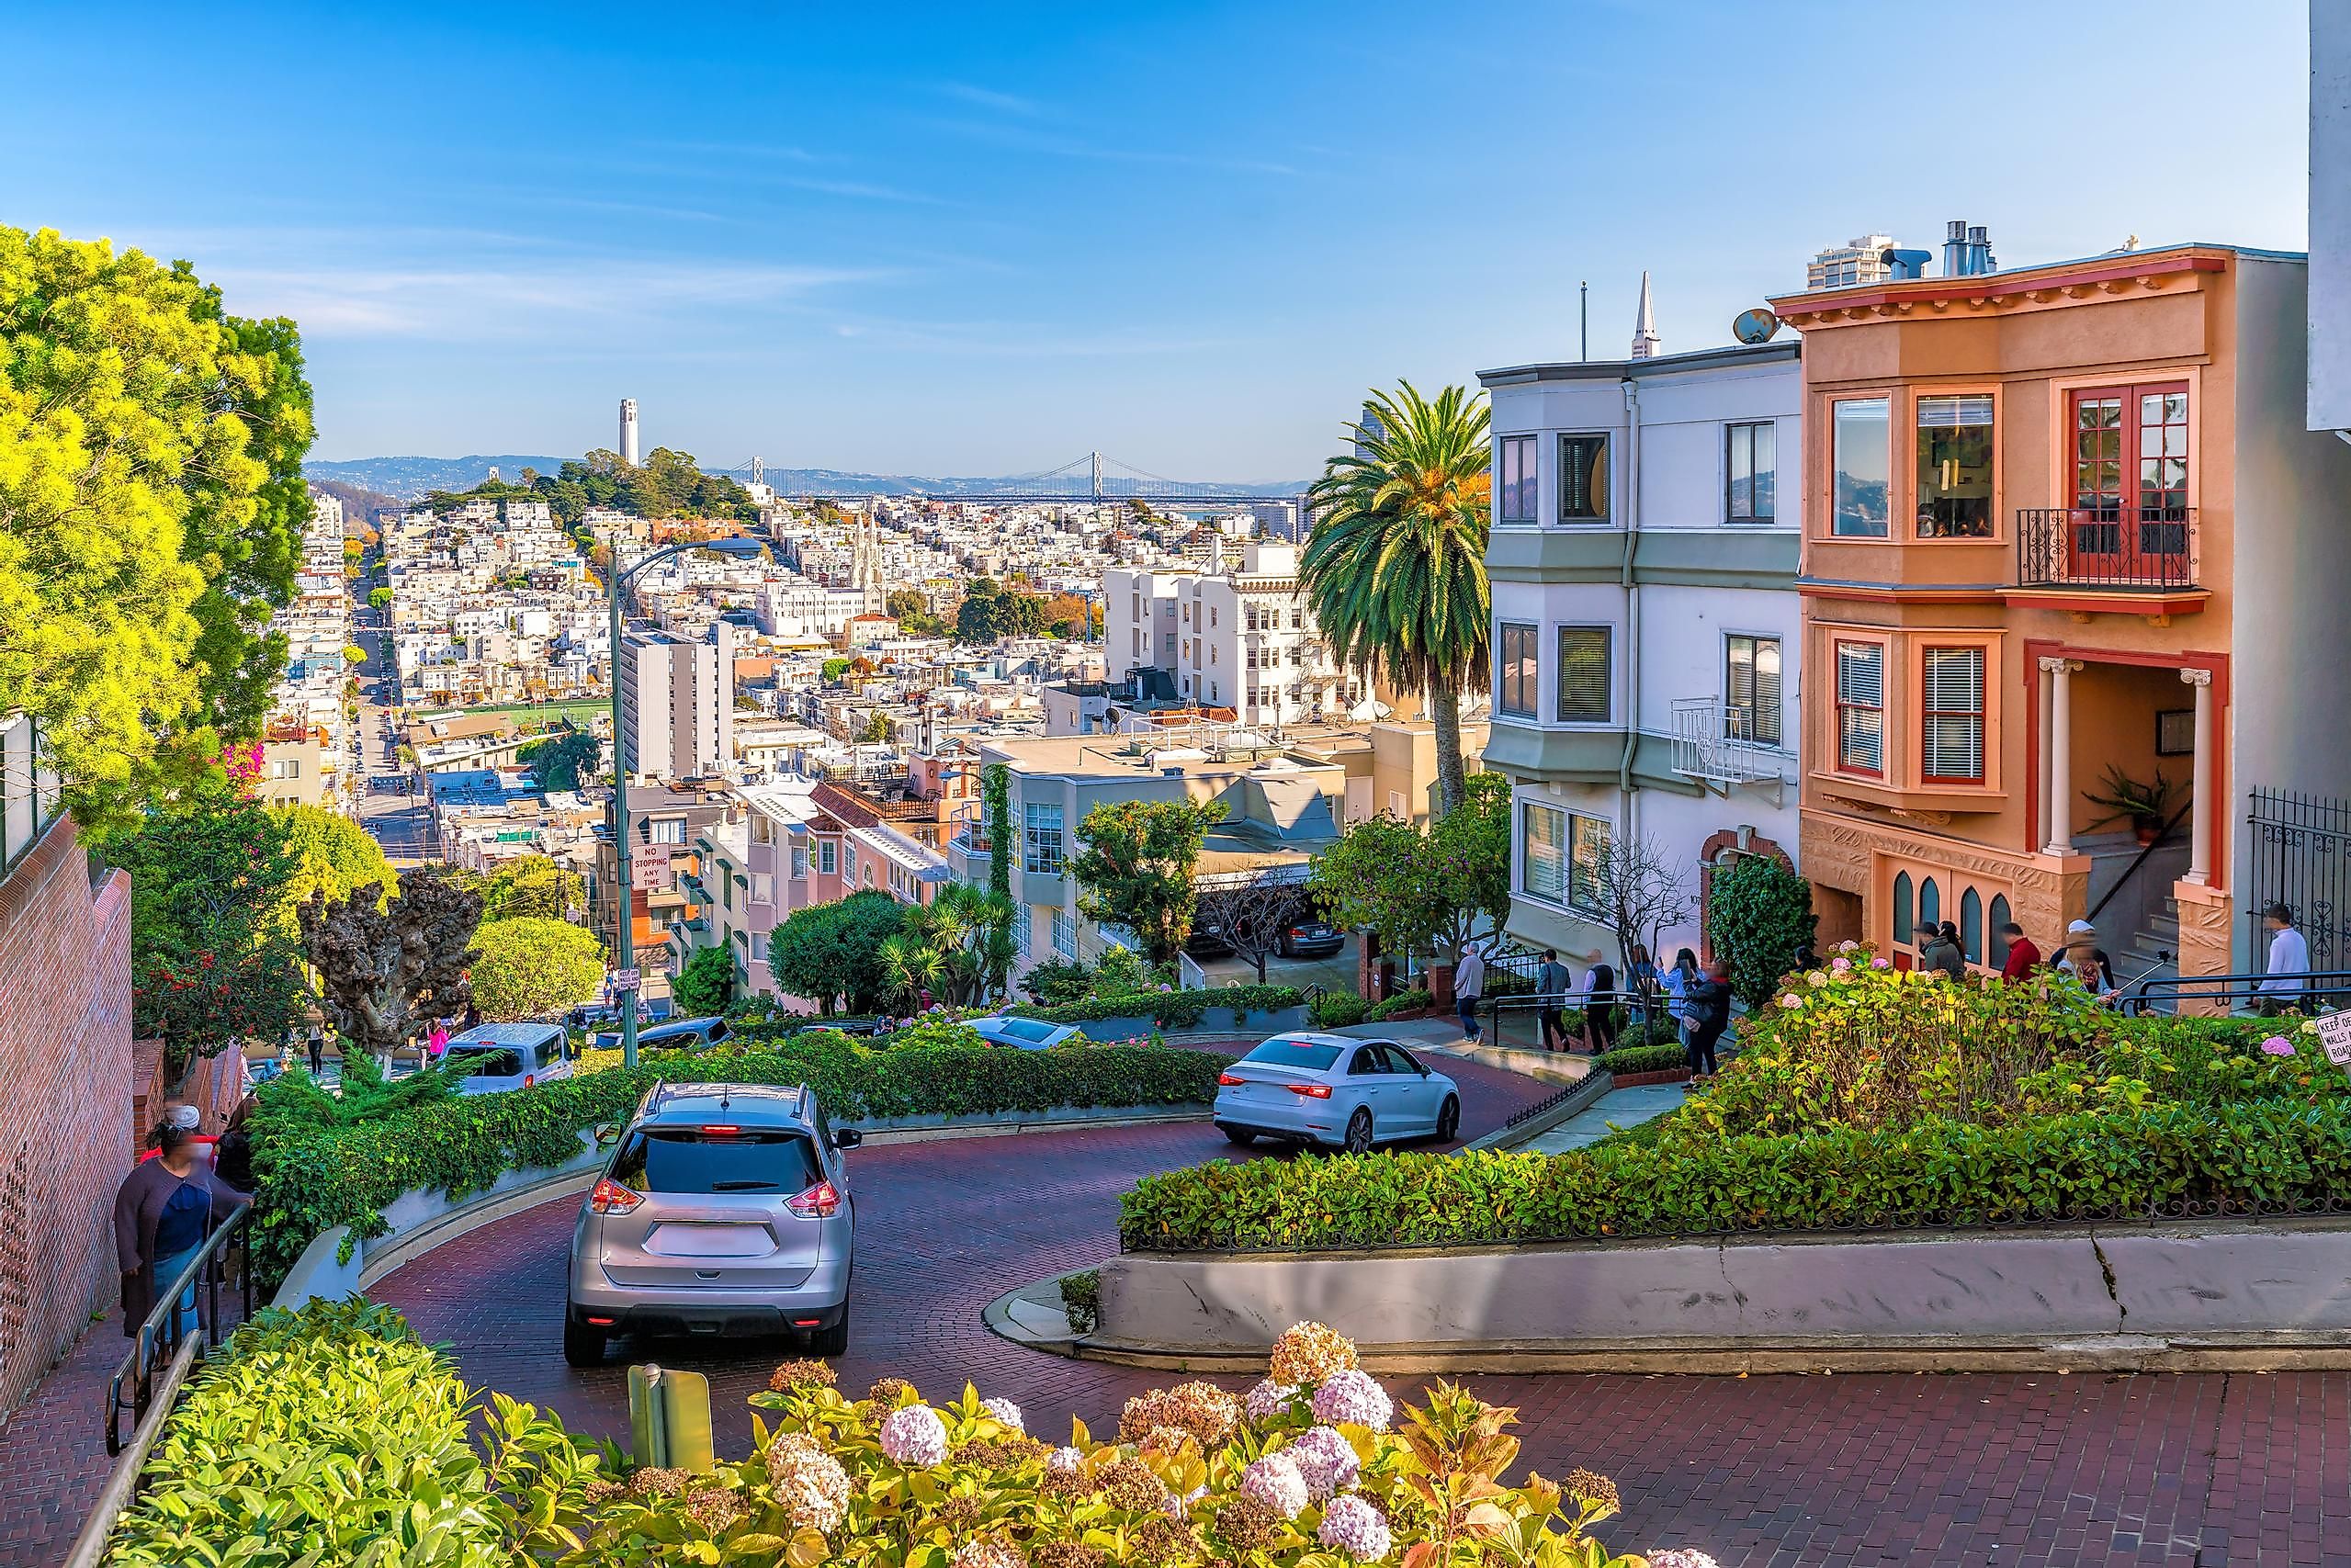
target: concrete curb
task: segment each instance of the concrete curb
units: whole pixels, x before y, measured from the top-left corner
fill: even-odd
[[[1024,1297],[1036,1300],[1031,1293],[1040,1286],[1054,1283],[1065,1276],[1055,1275],[1007,1292],[991,1300],[982,1311],[983,1325],[1000,1338],[1022,1347],[1069,1359],[1079,1359],[1079,1337],[1067,1334],[1059,1337],[1033,1336],[1013,1320],[1010,1308],[1014,1300]]]
[[[1421,1043],[1417,1049],[1465,1060],[1541,1081],[1567,1085],[1582,1081],[1598,1070],[1588,1059],[1558,1054],[1486,1045],[1473,1045],[1464,1042],[1447,1044]]]
[[[1463,1152],[1484,1150],[1508,1150],[1520,1147],[1589,1109],[1617,1086],[1607,1070],[1596,1067],[1569,1089],[1560,1101],[1522,1122],[1499,1128],[1467,1145]]]

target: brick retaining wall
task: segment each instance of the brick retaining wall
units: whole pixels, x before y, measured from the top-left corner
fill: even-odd
[[[93,895],[85,855],[70,819],[61,819],[0,886],[0,1414],[11,1410],[118,1294],[110,1218],[114,1194],[132,1160],[129,876],[116,870]]]

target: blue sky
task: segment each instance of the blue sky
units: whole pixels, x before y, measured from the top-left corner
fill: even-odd
[[[319,457],[582,450],[611,444],[617,399],[639,399],[649,441],[736,461],[941,475],[1040,470],[1094,448],[1163,476],[1273,480],[1314,472],[1367,384],[1463,379],[1487,367],[1575,355],[1577,282],[1589,279],[1595,355],[1622,353],[1645,266],[1668,352],[1722,343],[1736,310],[1798,284],[1812,251],[1871,229],[1930,249],[1951,216],[1986,224],[2008,265],[2186,237],[2297,249],[2304,243],[2306,11],[2282,0],[2248,0],[2221,25],[2188,0],[2086,6],[1985,0],[1957,10],[1883,5],[1690,3],[943,6],[104,5],[15,0],[0,60],[0,220],[187,257],[246,314],[292,313],[302,324],[319,402]]]

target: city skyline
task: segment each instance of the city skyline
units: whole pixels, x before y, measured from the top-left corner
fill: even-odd
[[[1315,472],[1368,385],[1463,381],[1491,366],[1577,355],[1577,284],[1589,280],[1592,356],[1626,352],[1642,272],[1651,273],[1663,353],[1722,344],[1736,311],[1799,283],[1814,253],[1871,231],[1930,250],[1951,216],[1985,223],[2010,265],[2187,238],[2295,249],[2304,243],[2300,8],[2257,9],[2215,38],[2176,5],[2120,36],[2092,17],[1996,6],[2034,28],[2030,55],[1956,43],[1969,104],[2053,102],[2083,57],[2111,81],[2196,78],[2235,108],[2165,149],[2162,180],[2105,182],[2089,208],[2044,116],[1971,114],[1955,154],[1945,107],[1882,95],[1870,11],[1842,5],[1792,6],[1761,28],[1746,8],[1696,5],[1669,30],[1639,7],[1496,8],[1470,28],[1390,6],[1025,11],[969,32],[927,12],[896,19],[707,14],[632,32],[627,12],[509,10],[486,18],[428,4],[387,18],[243,7],[234,27],[158,7],[135,22],[155,45],[113,60],[116,107],[62,147],[51,134],[97,23],[66,6],[32,6],[0,78],[10,218],[190,261],[242,312],[293,315],[319,391],[319,459],[605,446],[619,397],[644,404],[646,438],[724,468],[757,454],[788,467],[932,475],[1018,474],[1096,448],[1169,477],[1288,481]],[[296,143],[270,120],[193,114],[190,96],[266,34]],[[1825,154],[1839,166],[1828,180],[1785,176]],[[1433,216],[1398,196],[1441,189]],[[2016,37],[1993,16],[1969,39]]]

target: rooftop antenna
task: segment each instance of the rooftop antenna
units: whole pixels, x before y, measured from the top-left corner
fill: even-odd
[[[1579,360],[1588,362],[1588,281],[1579,282]]]

